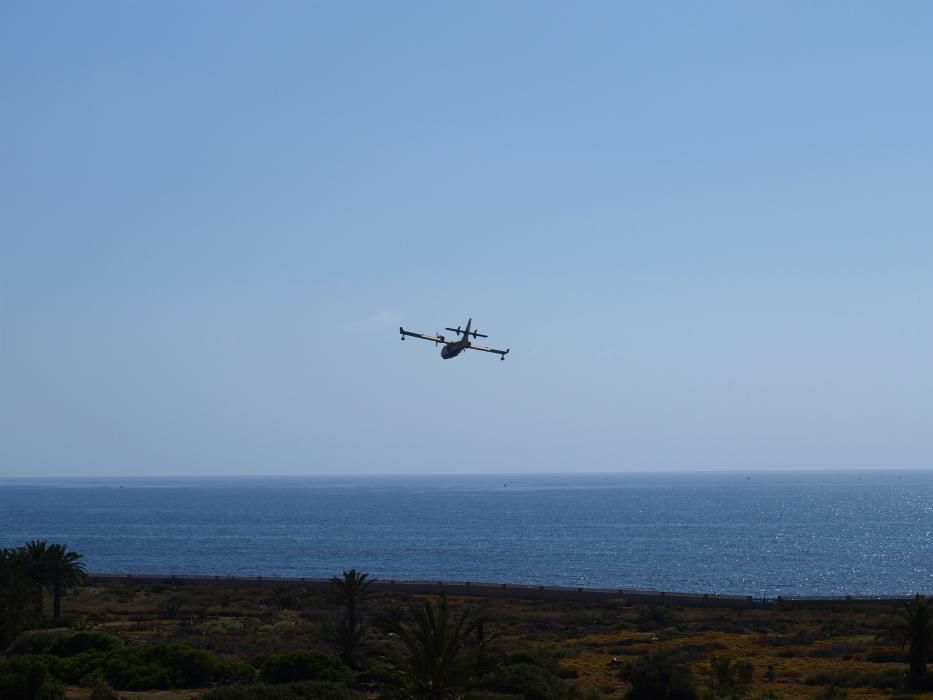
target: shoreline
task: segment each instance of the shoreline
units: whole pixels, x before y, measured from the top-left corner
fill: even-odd
[[[673,605],[687,607],[739,608],[745,609],[773,605],[779,607],[801,607],[874,604],[883,605],[896,605],[913,599],[913,595],[778,596],[771,598],[745,595],[664,591],[641,589],[616,589],[463,581],[422,581],[374,579],[371,588],[374,592],[431,595],[442,593],[471,597],[588,602],[592,603],[615,601],[645,605]],[[245,588],[300,588],[327,592],[331,587],[330,579],[285,577],[157,574],[88,573],[88,585],[127,584]]]

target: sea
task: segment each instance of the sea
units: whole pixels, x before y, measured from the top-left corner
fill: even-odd
[[[381,579],[482,582],[736,594],[767,598],[783,595],[900,595],[933,592],[933,471],[699,472],[517,475],[348,476],[193,478],[0,479],[0,546],[11,547],[36,539],[67,543],[94,573],[177,574],[322,578],[354,567]]]

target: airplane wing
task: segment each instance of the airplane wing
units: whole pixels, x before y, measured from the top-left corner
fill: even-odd
[[[433,336],[407,331],[401,326],[399,330],[403,340],[405,336],[408,336],[428,340],[437,343],[446,343],[444,336]]]
[[[509,349],[503,350],[495,349],[487,347],[471,344],[469,347],[469,349],[492,353],[499,354],[501,357],[501,359],[505,359],[505,355],[509,353]]]

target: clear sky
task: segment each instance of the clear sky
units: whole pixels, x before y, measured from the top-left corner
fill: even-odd
[[[840,2],[576,3],[514,2],[5,2],[0,5],[0,475],[161,475],[705,469],[933,467],[933,3]],[[433,344],[398,340],[397,326],[432,333],[471,317],[492,346],[512,348],[507,361],[476,352],[443,362]]]

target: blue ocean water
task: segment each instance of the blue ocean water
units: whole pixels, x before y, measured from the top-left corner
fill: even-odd
[[[89,570],[97,572],[327,577],[351,566],[385,579],[457,580],[746,594],[771,597],[782,594],[904,594],[933,591],[933,472],[823,472],[608,474],[561,475],[152,479],[0,480],[0,546],[16,546],[34,538],[60,542],[84,554]]]

